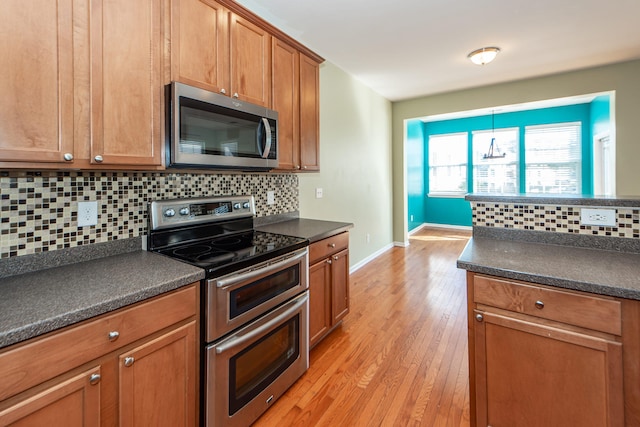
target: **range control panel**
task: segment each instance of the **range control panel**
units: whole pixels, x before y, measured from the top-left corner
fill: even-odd
[[[253,196],[228,196],[226,197],[182,199],[176,199],[153,201],[149,204],[149,218],[151,230],[201,223],[219,221],[229,219],[255,216],[255,204]]]

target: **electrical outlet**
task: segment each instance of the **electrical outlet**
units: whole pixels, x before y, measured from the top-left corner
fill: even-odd
[[[97,205],[97,201],[90,201],[86,202],[78,202],[78,212],[77,210],[78,227],[91,226],[97,225],[98,210]]]
[[[275,204],[275,195],[274,191],[267,191],[267,205],[271,205]]]
[[[616,210],[614,209],[581,208],[581,225],[602,226],[609,226],[613,227],[616,226]]]
[[[321,188],[316,188],[316,198],[319,199],[323,197],[323,189]]]

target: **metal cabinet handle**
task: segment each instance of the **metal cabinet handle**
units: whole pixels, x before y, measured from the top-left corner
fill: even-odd
[[[112,340],[112,342],[117,340],[119,336],[119,332],[117,331],[111,331],[108,333],[108,337],[111,342]]]
[[[544,302],[539,300],[535,302],[535,307],[538,309],[543,309],[544,307]]]
[[[334,260],[338,260],[339,258],[337,255],[333,257]]]
[[[101,375],[99,374],[92,374],[89,379],[89,383],[92,385],[94,385],[98,384],[101,378]]]
[[[325,261],[329,264],[332,264],[332,260],[331,259],[327,259],[327,261]]]
[[[483,320],[483,315],[478,313],[475,317],[478,322],[482,322]]]
[[[307,169],[307,166],[305,165],[301,168],[305,170]]]
[[[94,158],[95,161],[99,163],[103,162],[103,157],[100,155],[96,155]]]
[[[221,90],[220,88],[220,93],[222,94],[226,94],[226,89],[222,88]]]
[[[65,153],[63,157],[65,161],[72,161],[74,158],[73,154],[69,153]]]
[[[124,365],[125,367],[129,367],[133,365],[135,361],[134,357],[133,357],[129,356],[131,357],[126,357],[124,360]]]
[[[233,94],[233,98],[237,99],[239,98],[239,94],[237,92]]]
[[[336,246],[336,244],[334,243],[330,243],[329,242],[328,247],[335,248]]]
[[[298,170],[300,169],[300,166],[299,165],[295,165],[295,169]]]

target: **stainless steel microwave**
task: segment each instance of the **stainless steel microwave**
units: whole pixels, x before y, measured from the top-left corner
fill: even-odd
[[[169,87],[168,122],[170,126],[167,151],[167,167],[257,170],[269,170],[278,166],[278,112],[257,105],[173,81]]]

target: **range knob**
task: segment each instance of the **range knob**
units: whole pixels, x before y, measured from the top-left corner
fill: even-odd
[[[243,208],[248,209],[250,207],[250,203],[248,202],[244,202],[243,204]]]
[[[239,209],[241,208],[241,204],[239,203],[234,203],[233,208],[234,209]]]
[[[166,217],[174,217],[176,213],[174,209],[172,208],[170,208],[165,210],[164,215]]]
[[[180,215],[185,216],[189,215],[190,213],[190,211],[188,207],[182,207],[179,211]]]

